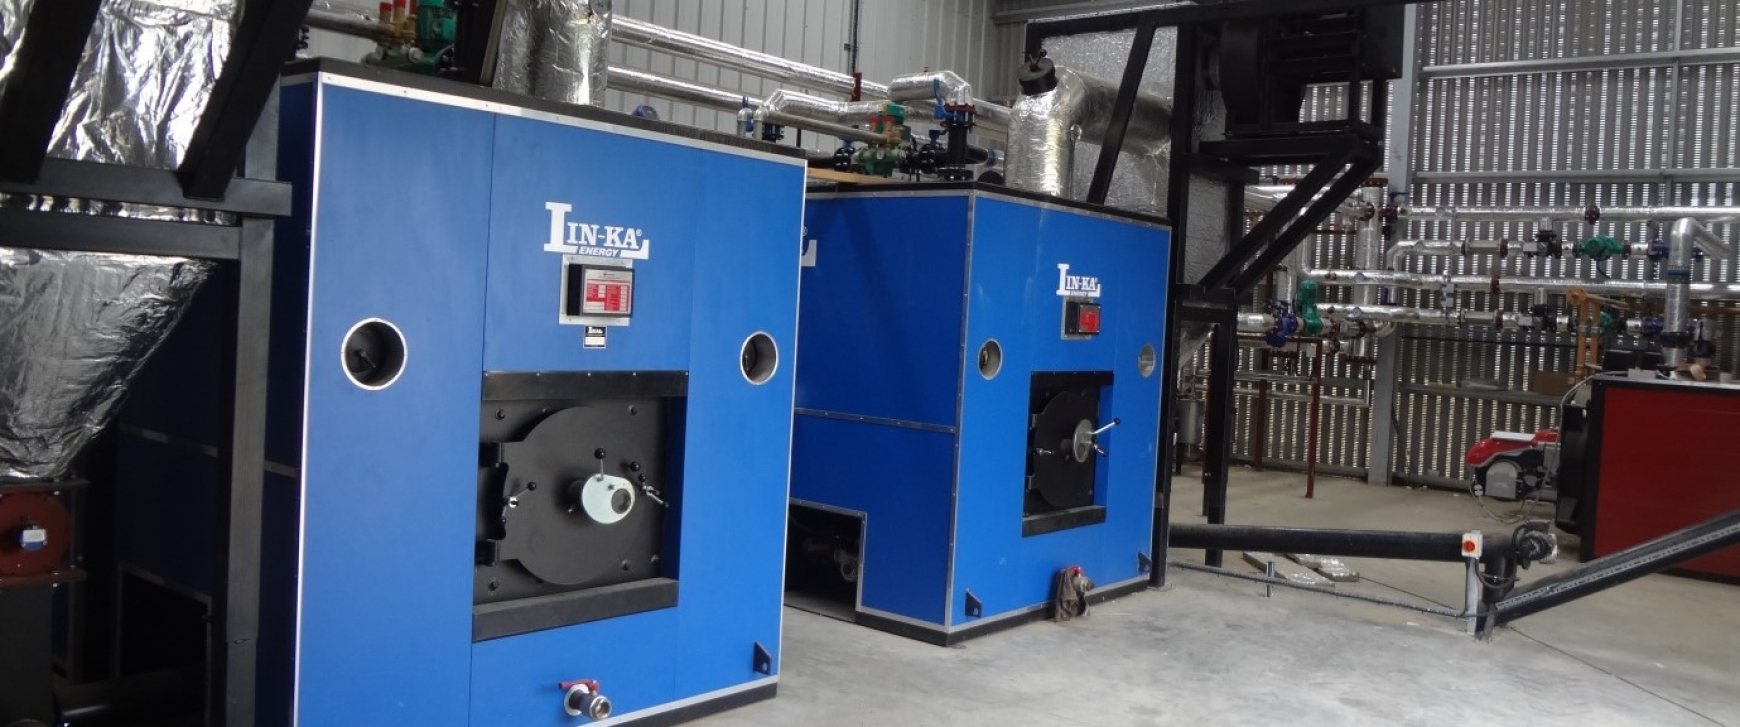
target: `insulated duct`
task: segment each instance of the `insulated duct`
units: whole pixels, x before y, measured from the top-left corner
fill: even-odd
[[[501,0],[506,4],[498,42],[499,48],[493,86],[499,89],[552,101],[582,105],[598,105],[602,103],[608,72],[606,55],[612,27],[611,0]]]
[[[64,476],[84,445],[106,425],[136,369],[161,342],[211,267],[210,263],[176,258],[0,248],[0,478],[52,479]],[[49,145],[51,157],[159,168],[179,165],[229,52],[237,6],[236,0],[106,0],[101,6]],[[5,206],[45,211],[227,223],[227,217],[164,208],[63,199],[0,197]],[[32,0],[0,0],[0,89],[12,65],[7,61],[22,39]]]
[[[1010,187],[1074,198],[1073,182],[1074,160],[1077,141],[1100,144],[1107,130],[1118,89],[1117,83],[1061,67],[1055,69],[1057,86],[1045,92],[1024,96],[1012,107],[1008,142],[1007,181]],[[1170,103],[1151,93],[1138,93],[1123,144],[1124,153],[1141,157],[1154,157],[1167,149],[1171,114]]]
[[[0,353],[0,479],[46,480],[64,476],[82,449],[107,425],[138,368],[162,342],[211,268],[207,263],[177,258],[0,248]]]

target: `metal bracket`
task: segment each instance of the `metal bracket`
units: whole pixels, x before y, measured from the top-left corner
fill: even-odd
[[[964,593],[965,608],[964,610],[967,617],[974,618],[978,618],[982,616],[982,603],[969,588]]]
[[[1139,573],[1146,574],[1151,572],[1154,564],[1152,559],[1144,552],[1138,551],[1137,555],[1138,569]]]
[[[771,676],[773,668],[773,656],[763,644],[758,641],[753,643],[752,662],[752,670],[758,673]]]

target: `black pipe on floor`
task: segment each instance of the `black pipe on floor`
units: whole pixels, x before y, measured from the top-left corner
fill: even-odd
[[[1534,581],[1522,588],[1505,594],[1493,607],[1498,625],[1544,610],[1683,563],[1740,543],[1740,509]]]
[[[1465,557],[1462,551],[1462,533],[1320,529],[1267,526],[1172,523],[1169,542],[1170,547],[1211,550],[1245,550],[1278,553],[1298,553],[1338,557],[1363,557],[1461,563]],[[1509,535],[1484,534],[1483,553],[1489,558],[1501,553],[1508,543]]]

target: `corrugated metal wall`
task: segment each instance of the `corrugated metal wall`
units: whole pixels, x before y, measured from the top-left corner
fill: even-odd
[[[1740,168],[1735,121],[1740,63],[1429,77],[1422,87],[1416,123],[1414,206],[1736,204],[1736,182],[1675,181],[1688,170]],[[1399,369],[1398,431],[1392,455],[1396,473],[1409,480],[1445,484],[1467,479],[1461,459],[1468,446],[1494,429],[1524,431],[1557,425],[1557,397],[1528,391],[1533,371],[1570,371],[1572,354],[1569,336],[1421,328],[1404,331]],[[1548,4],[1522,0],[1450,0],[1421,6],[1423,64],[1432,66],[1574,58],[1740,46],[1740,5],[1730,0],[1565,0]],[[1486,274],[1496,262],[1509,274],[1650,279],[1657,275],[1645,261],[1549,261],[1514,258],[1500,262],[1485,257],[1415,260],[1413,271]],[[1436,239],[1525,239],[1534,235],[1535,224],[1457,224],[1417,221],[1408,225],[1407,236]],[[1663,232],[1654,225],[1561,223],[1556,231],[1569,243],[1602,233],[1631,243],[1651,240]],[[1740,319],[1721,315],[1719,364],[1732,371],[1740,361]],[[1525,309],[1532,302],[1526,294],[1463,293],[1464,307]],[[1697,281],[1734,281],[1735,260],[1703,260],[1693,270]],[[1497,379],[1508,391],[1474,392],[1455,388],[1470,378]],[[1432,304],[1420,291],[1400,291],[1402,305]],[[1735,240],[1736,226],[1716,225],[1716,232]]]

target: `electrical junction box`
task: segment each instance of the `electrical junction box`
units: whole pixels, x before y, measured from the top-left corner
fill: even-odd
[[[1045,614],[1056,572],[1077,565],[1100,585],[1099,598],[1145,586],[1151,546],[1161,382],[1157,366],[1164,338],[1169,230],[1156,218],[978,184],[925,184],[811,195],[806,206],[807,237],[813,240],[815,265],[804,268],[792,489],[794,509],[841,515],[830,520],[862,526],[862,533],[814,533],[804,541],[841,577],[852,579],[851,617],[860,623],[936,643],[948,643]],[[817,530],[831,519],[812,515]]]
[[[581,725],[600,722],[599,694],[610,702],[608,723],[677,720],[772,695],[778,678],[784,548],[804,163],[798,152],[717,134],[325,59],[293,67],[281,93],[279,175],[296,186],[295,217],[278,226],[274,272],[258,708],[260,725]],[[213,461],[199,449],[219,431],[214,351],[220,298],[207,291],[141,378],[121,425],[156,438],[124,437],[121,455],[131,568],[186,593],[208,593],[205,512]]]

